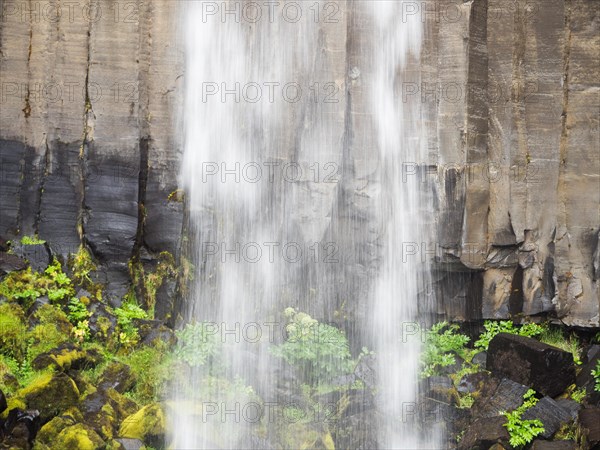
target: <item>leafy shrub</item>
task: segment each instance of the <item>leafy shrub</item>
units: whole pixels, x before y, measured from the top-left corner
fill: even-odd
[[[307,381],[311,384],[318,384],[353,371],[355,363],[351,356],[347,339],[343,331],[329,325],[320,323],[305,313],[299,312],[292,308],[287,308],[284,313],[288,321],[286,326],[287,338],[285,342],[270,349],[274,355],[282,358],[291,365],[300,370]]]
[[[213,324],[206,322],[189,323],[182,329],[175,332],[178,339],[177,345],[174,352],[176,357],[184,361],[192,367],[199,367],[205,364],[209,359],[214,357],[218,352],[220,344],[214,332]]]
[[[592,370],[591,373],[594,378],[595,382],[595,388],[594,386],[595,391],[600,392],[600,360],[598,360],[595,369]]]
[[[68,315],[69,321],[74,325],[73,334],[78,341],[82,342],[90,337],[89,322],[88,320],[91,314],[87,309],[86,305],[78,298],[74,297],[69,301],[68,308],[69,312]]]
[[[445,321],[435,324],[427,331],[424,349],[421,356],[421,366],[422,364],[421,376],[426,377],[438,374],[439,368],[449,366],[456,363],[455,354],[465,358],[467,352],[466,345],[470,339],[468,336],[458,333],[459,326]]]
[[[118,358],[124,363],[130,366],[133,374],[134,372],[137,381],[133,390],[126,394],[139,404],[144,405],[161,400],[161,396],[165,395],[168,382],[173,378],[174,373],[171,354],[166,347],[145,347],[132,350],[128,355]]]
[[[571,394],[571,399],[577,402],[578,403],[582,403],[582,402],[585,397],[587,393],[585,388],[581,388],[579,389],[575,389]]]
[[[527,420],[523,420],[522,416],[527,410],[535,405],[538,400],[535,396],[535,390],[529,389],[523,396],[524,403],[513,411],[503,413],[508,420],[503,426],[507,428],[510,436],[510,445],[516,448],[522,448],[540,434],[544,432],[544,428],[543,424],[539,419]]]
[[[512,321],[485,321],[484,325],[485,331],[480,335],[479,339],[475,342],[474,346],[483,350],[487,350],[490,342],[498,333],[506,333],[529,337],[540,335],[544,331],[544,327],[533,323],[525,324],[519,327],[515,326]]]
[[[26,308],[29,307],[34,300],[46,294],[50,300],[56,302],[69,297],[74,293],[71,281],[63,272],[59,261],[54,259],[44,272],[33,272],[30,268],[20,271],[11,273],[3,279],[0,285],[0,294],[13,301],[21,301]]]
[[[126,347],[132,347],[138,342],[139,338],[138,329],[134,326],[133,321],[135,319],[145,319],[148,317],[146,312],[136,303],[134,297],[128,297],[119,308],[114,309],[114,314],[117,318],[117,324],[119,328],[119,342]]]

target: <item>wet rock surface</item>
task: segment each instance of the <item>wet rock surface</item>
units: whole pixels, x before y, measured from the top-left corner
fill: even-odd
[[[530,338],[504,333],[500,333],[492,339],[489,346],[486,368],[497,376],[506,377],[512,380],[531,387],[543,394],[553,397],[558,395],[575,382],[575,368],[572,354]]]

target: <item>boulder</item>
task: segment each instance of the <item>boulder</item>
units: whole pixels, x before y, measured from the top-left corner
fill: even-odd
[[[26,449],[31,447],[36,436],[40,428],[40,416],[38,410],[25,411],[18,409],[11,409],[5,422],[4,421],[2,432],[5,437],[4,442],[4,446],[21,448]]]
[[[537,439],[539,440],[534,440],[530,449],[533,450],[576,450],[579,448],[576,442],[570,440],[556,441],[547,441]]]
[[[122,449],[125,450],[141,450],[145,447],[143,443],[143,442],[138,439],[123,438],[119,438],[114,441],[120,444]]]
[[[91,349],[85,350],[71,343],[65,343],[56,348],[37,356],[32,362],[32,367],[37,370],[42,370],[50,367],[60,371],[77,370],[92,368],[99,364],[103,358],[101,354],[97,350]]]
[[[491,395],[481,395],[475,402],[473,406],[473,413],[474,417],[483,418],[498,416],[503,412],[513,410],[523,404],[523,395],[527,392],[528,387],[505,378],[498,385]]]
[[[540,435],[542,438],[549,439],[565,424],[572,420],[570,412],[564,409],[555,401],[550,397],[546,396],[539,400],[537,404],[526,411],[522,416],[523,420],[540,419],[544,426],[544,432]]]
[[[483,368],[484,367],[486,367],[487,353],[488,352],[483,351],[474,355],[471,361],[474,364],[478,365]]]
[[[117,319],[115,315],[110,312],[105,304],[99,301],[91,301],[88,310],[91,314],[90,318],[88,320],[88,325],[91,335],[96,338],[101,340],[105,340],[111,337],[114,332],[117,325]]]
[[[424,396],[434,400],[442,401],[449,404],[458,398],[457,392],[451,379],[446,376],[432,376],[427,378],[421,383],[420,390]]]
[[[22,258],[16,255],[4,252],[0,252],[0,274],[6,274],[11,272],[23,270],[27,267],[27,262]]]
[[[79,391],[74,381],[64,373],[46,373],[33,381],[33,382],[18,393],[19,397],[24,398],[26,403],[29,408],[39,410],[43,422],[59,414],[72,406],[76,405],[79,399]]]
[[[166,424],[165,415],[162,407],[158,404],[151,404],[144,407],[134,414],[126,418],[122,423],[119,432],[119,437],[126,438],[138,439],[142,441],[146,444],[155,447],[160,447],[164,445],[166,428]]]
[[[102,450],[106,448],[105,442],[102,439],[92,428],[84,424],[78,423],[62,430],[58,435],[50,447],[51,450],[79,449],[92,450]]]
[[[52,419],[42,426],[36,437],[36,444],[38,444],[44,448],[51,446],[55,442],[60,432],[64,429],[77,423],[77,419],[70,414],[63,414]]]
[[[595,381],[591,371],[594,370],[600,357],[600,345],[592,345],[585,354],[585,362],[581,367],[576,379],[576,384],[578,388],[585,388],[589,392],[594,392]]]
[[[111,388],[120,393],[126,392],[134,386],[135,382],[135,378],[129,366],[116,360],[108,365],[101,375],[98,381],[98,388],[104,390]]]
[[[564,391],[567,387],[575,382],[575,368],[572,354],[555,347],[545,344],[531,338],[504,333],[500,333],[493,338],[489,346],[486,368],[496,375],[509,378],[514,381],[533,388],[544,395],[555,397]]]
[[[462,377],[457,386],[457,392],[464,394],[469,393],[473,393],[479,391],[483,388],[486,383],[490,381],[491,377],[488,372],[476,372],[478,373],[468,374]]]
[[[505,416],[496,416],[498,417],[482,418],[477,420],[468,427],[458,445],[458,450],[486,450],[497,443],[507,447],[510,437],[508,431],[503,425],[506,421]]]
[[[51,255],[48,247],[44,244],[25,245],[15,240],[12,245],[12,249],[15,255],[28,261],[33,271],[42,272],[46,269],[51,262]]]
[[[588,443],[592,446],[600,444],[600,408],[594,408],[590,408],[582,409],[579,413],[579,421],[580,425],[587,437]]]
[[[581,404],[571,399],[567,398],[560,398],[555,401],[559,406],[569,414],[572,420],[576,419],[581,408]]]

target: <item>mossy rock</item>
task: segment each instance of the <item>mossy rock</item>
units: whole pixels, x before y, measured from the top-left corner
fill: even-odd
[[[48,368],[53,368],[60,371],[67,371],[71,369],[78,370],[92,368],[99,364],[103,359],[99,352],[93,349],[85,350],[78,347],[71,343],[67,343],[37,356],[32,362],[32,367],[37,370],[42,370]]]
[[[86,425],[82,424],[75,424],[77,425],[70,426],[62,430],[57,437],[55,442],[51,445],[50,450],[63,450],[67,449],[88,450],[102,450],[106,448],[106,444],[98,434],[93,429]]]
[[[106,389],[111,388],[120,393],[126,392],[132,388],[136,382],[136,378],[129,366],[123,363],[115,361],[110,363],[103,372],[98,381],[98,387],[101,389]]]
[[[108,399],[109,403],[112,407],[116,415],[117,420],[122,421],[126,418],[134,414],[138,411],[139,407],[134,401],[126,397],[113,389],[110,388],[106,390],[106,395]]]
[[[16,397],[12,397],[8,399],[7,400],[7,405],[3,412],[0,415],[0,419],[7,419],[8,415],[11,410],[16,409],[26,410],[27,406],[24,400],[20,398]]]
[[[158,447],[164,446],[166,427],[165,413],[161,405],[154,403],[144,407],[134,414],[126,418],[123,422],[119,431],[119,436],[125,438],[139,439],[147,445]]]
[[[79,397],[79,391],[74,381],[64,373],[45,373],[40,376],[30,384],[19,392],[18,396],[24,398],[28,408],[39,410],[43,421],[53,417],[57,415],[78,403]]]
[[[36,437],[34,448],[36,450],[39,448],[49,448],[56,441],[59,434],[65,429],[76,424],[77,422],[75,418],[69,415],[62,415],[54,418],[42,426]]]

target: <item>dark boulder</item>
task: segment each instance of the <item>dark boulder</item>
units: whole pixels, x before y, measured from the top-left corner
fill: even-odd
[[[508,379],[503,379],[497,386],[493,393],[485,395],[481,395],[475,402],[473,406],[473,413],[474,417],[484,418],[498,416],[503,412],[513,410],[520,406],[523,402],[523,395],[527,392],[528,387],[520,384]]]
[[[4,437],[2,448],[17,448],[28,449],[32,447],[34,439],[40,428],[41,423],[40,419],[40,415],[37,410],[25,411],[18,409],[12,409],[9,413],[7,418],[2,428],[2,434]]]
[[[424,379],[420,386],[420,393],[426,397],[434,400],[441,401],[450,404],[457,398],[457,392],[451,379],[446,376],[432,376]]]
[[[40,411],[41,418],[44,422],[57,415],[78,403],[79,399],[79,391],[74,381],[64,373],[46,373],[38,378],[32,383],[17,393],[20,397],[24,398],[28,407]]]
[[[97,350],[91,349],[85,350],[71,343],[65,343],[56,348],[38,355],[32,362],[32,367],[37,370],[42,370],[51,367],[59,371],[78,370],[92,368],[99,364],[103,359],[102,355]]]
[[[140,339],[140,343],[154,347],[161,343],[170,346],[174,345],[177,341],[174,331],[163,324],[163,322],[155,320],[149,320],[137,319],[133,322],[138,328]]]
[[[556,441],[535,440],[532,444],[531,450],[576,450],[579,448],[576,442],[570,440]]]
[[[588,443],[592,446],[600,444],[600,408],[588,408],[582,409],[579,413],[579,422],[587,438]]]
[[[115,315],[111,313],[105,304],[99,301],[91,301],[88,310],[91,314],[88,320],[88,325],[91,335],[95,338],[104,341],[111,337],[114,332],[117,325],[117,319]]]
[[[594,370],[600,357],[600,345],[591,345],[585,354],[585,362],[581,367],[576,379],[576,384],[578,388],[585,388],[589,392],[594,391],[595,381],[591,371]]]
[[[126,392],[132,388],[135,383],[135,376],[133,375],[129,366],[120,362],[111,362],[106,368],[101,375],[98,381],[98,388],[101,390],[106,390],[111,388],[120,393]]]
[[[123,450],[141,450],[145,447],[143,442],[138,439],[123,438],[119,438],[119,439],[114,440],[121,445]]]
[[[500,333],[493,338],[488,348],[487,369],[498,376],[506,377],[516,382],[526,385],[547,396],[554,397],[563,392],[567,387],[575,382],[575,368],[572,354],[555,347],[545,344],[531,338],[504,333]]]
[[[570,417],[574,420],[576,419],[581,408],[581,404],[571,399],[567,398],[560,398],[555,401],[562,409],[569,413]]]
[[[474,355],[471,361],[472,363],[480,366],[481,367],[486,367],[487,353],[488,352],[483,351]]]
[[[482,418],[477,420],[468,427],[458,445],[458,450],[486,450],[495,444],[500,444],[507,447],[510,437],[508,431],[503,425],[506,421],[505,416],[496,416],[498,417]]]
[[[464,394],[469,393],[473,393],[481,390],[485,384],[489,382],[491,378],[490,374],[486,372],[476,372],[478,373],[468,374],[462,377],[457,386],[457,392]]]
[[[33,271],[40,272],[44,271],[52,261],[52,259],[50,251],[46,244],[42,244],[26,245],[19,242],[13,242],[12,249],[15,255],[28,261]]]
[[[376,363],[375,356],[371,355],[361,357],[355,369],[354,373],[358,379],[362,380],[367,388],[372,389],[376,386],[377,381],[376,372]]]
[[[522,416],[523,420],[540,419],[544,426],[544,431],[540,436],[546,439],[550,439],[562,426],[572,420],[570,412],[560,407],[560,405],[550,397],[546,396],[541,399],[537,404],[526,411]]]
[[[6,274],[11,272],[23,270],[27,267],[27,262],[22,258],[16,255],[3,252],[0,252],[0,274]]]

